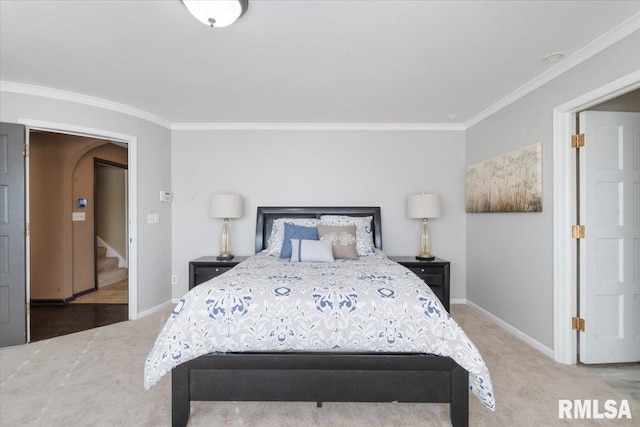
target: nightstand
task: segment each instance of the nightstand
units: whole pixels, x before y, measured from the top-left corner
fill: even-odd
[[[437,258],[431,261],[420,261],[415,259],[415,257],[405,256],[389,256],[390,259],[406,267],[413,272],[427,284],[441,301],[448,312],[450,311],[450,262],[442,259]]]
[[[196,286],[217,276],[222,274],[248,258],[245,256],[236,256],[231,260],[217,260],[217,256],[204,256],[189,262],[189,290]]]

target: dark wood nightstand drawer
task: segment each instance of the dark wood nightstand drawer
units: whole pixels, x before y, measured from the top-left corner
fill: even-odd
[[[440,269],[436,272],[426,272],[428,271],[432,271],[435,269],[417,268],[410,268],[411,272],[412,271],[426,283],[432,290],[441,301],[445,301],[444,279],[444,275]]]
[[[200,267],[196,269],[194,285],[198,285],[207,281],[214,277],[220,275],[234,267]]]
[[[428,285],[443,304],[448,312],[450,308],[450,277],[449,279],[450,264],[448,261],[437,258],[432,261],[420,261],[415,259],[415,257],[399,257],[389,256],[390,259],[399,263],[407,268],[421,279]]]
[[[189,290],[196,286],[222,274],[228,271],[247,258],[246,256],[237,256],[230,260],[217,260],[217,258],[213,256],[205,256],[192,261],[189,264]]]
[[[444,274],[441,269],[414,268],[409,268],[413,272],[430,286],[444,286]]]

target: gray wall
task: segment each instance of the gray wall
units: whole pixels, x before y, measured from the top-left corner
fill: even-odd
[[[543,142],[543,213],[467,214],[467,299],[549,348],[553,349],[553,267],[552,168],[553,108],[640,69],[640,57],[637,53],[640,45],[640,32],[636,32],[467,130],[466,135],[466,163],[471,164],[535,142]]]
[[[640,89],[627,93],[615,98],[587,109],[591,111],[603,111],[626,112],[640,112]]]
[[[407,195],[417,192],[437,192],[441,194],[443,209],[442,217],[431,221],[435,255],[451,261],[452,299],[466,298],[465,279],[464,131],[279,131],[174,131],[172,139],[173,215],[173,272],[179,277],[172,296],[179,297],[188,289],[188,261],[204,255],[217,255],[222,220],[208,218],[209,195],[218,192],[236,192],[244,197],[245,213],[243,218],[231,221],[235,255],[251,255],[254,251],[256,206],[308,206],[369,205],[382,206],[383,250],[390,255],[417,255],[420,221],[406,218],[405,207]]]
[[[221,222],[207,217],[208,195],[222,191],[236,191],[245,197],[245,217],[232,223],[236,255],[252,254],[256,205],[381,205],[383,212],[384,249],[390,255],[410,255],[416,252],[419,224],[405,217],[404,206],[408,194],[423,191],[439,192],[443,198],[443,217],[432,222],[435,254],[452,261],[452,299],[466,298],[551,349],[553,345],[552,250],[552,108],[639,69],[640,32],[636,32],[464,132],[428,131],[421,132],[361,131],[173,131],[144,120],[89,106],[29,95],[2,93],[0,100],[0,121],[15,122],[20,118],[72,124],[138,136],[138,237],[138,255],[139,312],[181,296],[187,288],[187,261],[203,255],[217,253]],[[543,143],[543,212],[527,214],[464,214],[464,166],[536,142]],[[158,190],[174,190],[173,206],[158,202]],[[146,224],[147,213],[160,213],[160,224]],[[170,273],[178,275],[178,285],[169,286]]]
[[[135,136],[137,140],[138,175],[137,188],[138,203],[137,236],[129,236],[138,240],[138,313],[148,310],[166,302],[171,298],[170,272],[171,256],[171,204],[159,203],[159,191],[171,188],[171,151],[170,142],[171,134],[168,129],[153,123],[127,115],[86,105],[37,96],[3,92],[0,98],[0,121],[14,123],[19,119],[25,119],[66,124]],[[160,214],[160,224],[147,224],[146,218],[149,212],[156,212]]]

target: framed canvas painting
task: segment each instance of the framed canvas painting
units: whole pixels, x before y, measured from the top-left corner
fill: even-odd
[[[493,158],[468,165],[466,171],[466,212],[471,213],[494,212],[542,212],[542,143],[535,143]]]

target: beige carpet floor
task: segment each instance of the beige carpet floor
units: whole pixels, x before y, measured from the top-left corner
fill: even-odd
[[[142,371],[145,358],[170,311],[169,309],[135,320],[38,342],[24,346],[0,350],[0,426],[170,426],[170,374],[148,392],[142,387]],[[483,407],[475,396],[470,395],[470,426],[535,426],[639,426],[640,402],[612,388],[587,370],[578,367],[558,364],[498,327],[469,306],[453,305],[452,313],[481,351],[491,372],[495,388],[497,407],[496,412],[491,412]],[[360,403],[325,403],[324,408],[316,408],[314,403],[224,402],[193,402],[191,408],[190,426],[444,426],[450,425],[447,404]],[[629,399],[633,419],[609,420],[558,420],[558,399],[616,399]]]

